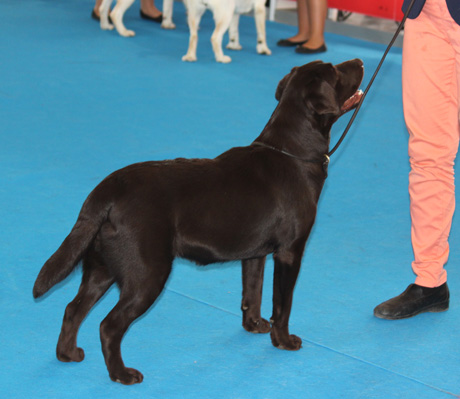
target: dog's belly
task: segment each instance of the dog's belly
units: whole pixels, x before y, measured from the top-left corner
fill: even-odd
[[[253,9],[255,1],[253,0],[236,0],[236,4],[235,11],[236,13],[241,14],[247,13],[251,11]]]
[[[227,247],[226,251],[222,251],[222,248],[217,248],[210,245],[203,245],[183,243],[180,250],[178,257],[190,260],[200,265],[207,265],[213,263],[218,263],[239,260],[257,258],[262,257],[274,252],[273,246],[267,245],[263,245],[258,248],[245,249],[238,251],[230,251]]]
[[[212,204],[206,204],[194,212],[187,207],[181,211],[175,229],[175,252],[176,256],[187,258],[201,264],[207,264],[216,262],[245,259],[263,256],[274,251],[278,242],[277,227],[281,222],[275,212],[276,208],[270,200],[264,199],[262,195],[255,199],[242,194],[239,200],[229,200],[221,199]]]
[[[197,231],[192,235],[179,235],[175,242],[175,256],[185,258],[191,260],[199,264],[204,265],[212,263],[255,258],[265,256],[270,253],[274,252],[279,241],[275,235],[261,235],[263,236],[249,235],[243,228],[237,231],[217,231],[213,229],[210,231]]]

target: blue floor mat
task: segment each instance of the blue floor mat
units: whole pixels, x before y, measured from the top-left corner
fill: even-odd
[[[117,301],[118,290],[114,287],[92,311],[80,330],[79,341],[87,356],[81,364],[58,363],[54,353],[65,306],[77,293],[81,271],[76,272],[42,301],[32,300],[32,285],[41,266],[68,234],[89,191],[110,172],[133,162],[181,157],[214,157],[229,148],[248,144],[260,133],[276,105],[274,94],[278,81],[294,67],[319,58],[335,64],[356,57],[364,60],[366,71],[363,87],[368,82],[383,52],[385,46],[327,33],[328,52],[317,56],[301,56],[289,49],[276,47],[277,40],[294,35],[296,28],[268,21],[267,38],[272,56],[257,55],[254,20],[242,16],[240,34],[242,52],[224,51],[234,59],[230,65],[216,64],[210,43],[213,26],[212,14],[205,13],[199,34],[198,63],[182,63],[189,42],[184,5],[176,2],[174,18],[178,29],[169,32],[139,18],[137,2],[125,13],[125,26],[136,31],[136,37],[127,39],[101,29],[90,17],[93,2],[86,0],[1,0],[0,21],[4,33],[0,38],[0,301],[1,383],[4,397],[65,398],[69,397],[110,398],[445,398],[460,396],[458,328],[460,320],[459,229],[456,217],[452,227],[450,260],[447,266],[451,296],[450,311],[440,314],[423,314],[413,319],[391,322],[375,319],[372,314],[375,305],[403,291],[412,280],[409,212],[407,138],[401,104],[401,49],[392,49],[347,139],[334,156],[320,201],[317,221],[308,244],[294,297],[290,329],[303,339],[303,348],[296,353],[274,349],[268,335],[251,335],[241,328],[241,270],[237,263],[200,268],[178,259],[163,295],[151,310],[130,328],[122,347],[125,363],[142,371],[146,380],[138,386],[125,387],[110,381],[100,349],[99,324]],[[272,263],[267,264],[262,311],[267,319],[271,314]],[[345,117],[333,127],[332,143],[338,139],[349,117]]]

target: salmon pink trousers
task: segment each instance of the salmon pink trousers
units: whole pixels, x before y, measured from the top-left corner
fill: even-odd
[[[415,283],[425,287],[437,287],[447,281],[447,274],[444,267],[448,259],[449,251],[448,237],[450,232],[455,205],[454,165],[459,143],[460,55],[460,27],[452,18],[447,8],[445,0],[427,0],[420,15],[415,19],[407,19],[404,37],[402,77],[404,114],[409,136],[409,154],[411,169],[409,176],[410,209],[412,222],[411,234],[414,257],[412,267],[417,277]]]

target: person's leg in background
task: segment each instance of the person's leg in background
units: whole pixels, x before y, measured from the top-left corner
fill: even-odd
[[[326,0],[297,0],[297,7],[298,29],[297,34],[287,39],[282,39],[278,41],[277,45],[283,47],[289,47],[300,46],[297,48],[308,49],[308,53],[315,53],[325,51],[324,28],[328,9]]]
[[[326,0],[307,0],[308,4],[309,30],[309,36],[307,42],[297,47],[295,52],[308,54],[317,53],[326,51],[325,40],[324,35],[325,23],[327,16],[328,8]]]
[[[277,45],[283,47],[291,47],[303,44],[309,39],[310,33],[309,15],[308,8],[308,0],[297,0],[297,12],[298,30],[297,34],[291,37],[286,39],[282,39],[278,41]]]

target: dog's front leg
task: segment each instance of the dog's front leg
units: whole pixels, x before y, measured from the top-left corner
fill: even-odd
[[[254,11],[255,19],[257,34],[257,46],[256,48],[258,53],[261,54],[271,55],[271,50],[268,48],[266,40],[266,17],[265,0],[256,0],[255,2]]]
[[[268,333],[270,330],[270,323],[261,317],[261,307],[263,280],[265,263],[265,257],[255,259],[245,260],[242,261],[242,272],[243,296],[241,308],[243,312],[243,326],[247,331],[255,333]]]
[[[193,62],[197,60],[196,52],[198,39],[198,30],[202,16],[206,10],[206,9],[202,4],[195,1],[190,1],[190,0],[185,3],[187,6],[187,20],[190,32],[189,45],[187,52],[182,58],[182,62],[183,61]]]
[[[164,29],[175,29],[176,27],[172,20],[173,10],[173,5],[174,1],[172,0],[164,0],[163,3],[163,17],[161,27]]]
[[[222,4],[212,4],[211,9],[212,9],[215,23],[215,28],[213,33],[211,37],[211,42],[212,46],[215,56],[216,62],[227,63],[231,63],[231,58],[223,53],[222,46],[223,35],[226,33],[229,28],[235,9],[235,4],[234,0],[228,0],[228,3],[225,3],[225,7],[222,6]]]
[[[274,272],[273,311],[271,321],[272,325],[271,334],[271,339],[274,346],[281,349],[292,350],[297,350],[301,348],[302,341],[299,337],[289,334],[289,320],[292,303],[294,288],[300,268],[303,250],[299,252],[286,251],[282,253],[277,253],[273,256],[275,261]]]

